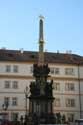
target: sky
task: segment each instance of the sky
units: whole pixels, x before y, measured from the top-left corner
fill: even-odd
[[[77,54],[83,56],[83,0],[0,0],[0,48],[4,48],[12,50],[18,50],[22,48],[25,50],[30,51],[38,51],[39,28],[39,17],[40,15],[44,16],[44,40],[45,42],[44,47],[44,51],[52,52],[56,52],[59,51],[60,53],[64,53],[67,51],[72,51],[73,54]]]

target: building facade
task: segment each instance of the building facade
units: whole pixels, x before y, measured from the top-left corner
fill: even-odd
[[[44,52],[45,58],[45,62],[49,64],[48,65],[50,68],[50,73],[51,77],[47,80],[53,79],[54,83],[53,84],[53,95],[55,98],[53,105],[53,111],[54,113],[59,112],[62,114],[65,114],[68,120],[72,121],[76,119],[81,118],[83,117],[83,71],[83,57],[77,55],[66,53],[65,54],[59,53],[52,53],[46,52],[45,54]],[[22,51],[24,52],[13,50],[0,50],[0,113],[8,113],[9,115],[9,119],[13,119],[18,116],[20,118],[21,115],[25,115],[26,107],[25,99],[25,95],[24,91],[27,85],[29,89],[29,86],[31,81],[34,81],[33,72],[33,64],[36,63],[37,63],[38,53],[39,52]],[[7,102],[8,106],[6,111],[3,106],[3,104],[4,106]],[[27,104],[27,108],[29,112],[29,101],[27,98],[28,103]]]
[[[40,17],[39,34],[39,52],[28,51],[18,50],[12,50],[0,49],[0,117],[2,113],[3,114],[8,114],[9,119],[12,120],[18,117],[20,120],[20,116],[22,115],[24,116],[26,112],[26,106],[29,114],[29,101],[27,98],[27,107],[26,104],[25,90],[27,86],[28,88],[28,96],[30,95],[29,91],[30,87],[29,86],[31,81],[34,81],[33,72],[33,64],[37,63],[39,64],[44,63],[48,64],[48,65],[50,69],[50,73],[51,77],[50,76],[48,80],[52,80],[53,78],[53,95],[55,99],[53,103],[53,112],[56,113],[60,112],[61,114],[65,114],[67,120],[72,121],[77,120],[75,119],[83,118],[83,70],[83,57],[81,56],[70,53],[62,53],[56,52],[58,53],[43,52],[44,48],[43,43],[44,45],[43,32],[43,21],[42,17]]]

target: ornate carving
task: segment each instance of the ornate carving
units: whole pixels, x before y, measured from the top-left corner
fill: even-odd
[[[33,66],[33,76],[37,79],[38,79],[42,78],[46,80],[50,71],[50,69],[49,69],[47,64],[46,64],[42,66],[43,65],[37,66],[39,65],[35,64]]]
[[[35,96],[40,95],[40,89],[38,85],[38,84],[35,83],[37,82],[31,82],[30,87],[30,91],[32,96]]]
[[[53,88],[52,86],[53,84],[53,80],[50,81],[52,82],[46,82],[45,88],[45,92],[46,96],[53,96],[52,92]]]
[[[35,82],[31,82],[30,87],[31,94],[32,96],[36,96],[39,95],[37,96],[41,95],[48,96],[52,96],[52,88],[53,80],[50,81],[52,82],[47,82],[47,78],[50,76],[48,75],[50,71],[50,69],[49,69],[47,64],[41,65],[34,64],[33,67],[33,76],[35,77],[36,81]]]

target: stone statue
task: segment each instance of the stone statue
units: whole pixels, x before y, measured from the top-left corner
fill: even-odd
[[[35,82],[31,82],[30,87],[31,94],[32,96],[43,95],[48,96],[46,95],[51,96],[52,96],[52,88],[53,80],[50,81],[52,82],[47,82],[47,78],[49,77],[48,73],[49,75],[50,70],[47,64],[41,65],[34,64],[33,67],[33,76],[34,76],[36,81]]]

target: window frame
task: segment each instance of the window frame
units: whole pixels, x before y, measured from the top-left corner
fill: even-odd
[[[75,84],[73,83],[65,83],[65,90],[68,91],[75,91]]]
[[[10,87],[10,81],[6,80],[4,83],[4,87],[5,89],[9,89]]]
[[[65,68],[65,75],[74,75],[74,68]]]
[[[69,122],[73,122],[75,117],[75,114],[73,113],[68,113],[67,116]]]
[[[59,75],[60,73],[60,68],[58,67],[50,67],[50,74],[55,75]]]
[[[13,81],[12,86],[13,89],[18,89],[18,81]]]
[[[60,98],[55,98],[54,105],[54,107],[60,107],[61,106],[61,102]]]
[[[13,67],[13,71],[14,73],[18,73],[18,65],[14,65]]]
[[[60,71],[58,67],[57,66],[54,70],[55,74],[56,75],[60,74]]]
[[[68,98],[66,100],[66,107],[70,107],[74,108],[76,104],[75,103],[75,99],[70,98],[72,99]]]
[[[6,71],[7,73],[11,72],[11,66],[10,65],[6,65]]]
[[[10,97],[4,97],[4,104],[5,104],[9,105],[10,101]]]
[[[60,91],[60,83],[58,82],[54,82],[53,84],[54,90],[59,91]]]
[[[18,104],[18,98],[16,97],[12,97],[12,106],[17,106]]]
[[[55,74],[54,69],[54,67],[50,67],[50,74],[54,74],[53,75]]]

